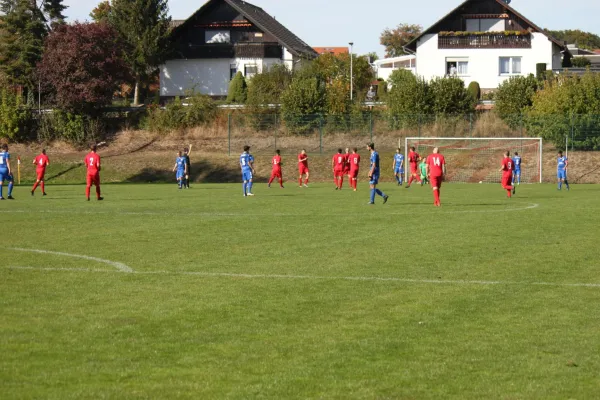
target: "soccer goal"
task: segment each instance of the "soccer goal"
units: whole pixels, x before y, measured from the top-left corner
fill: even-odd
[[[542,138],[454,138],[436,137],[432,138],[420,137],[406,137],[405,142],[405,156],[407,160],[410,147],[415,147],[416,151],[424,158],[431,153],[434,147],[438,147],[440,152],[445,157],[447,165],[447,180],[452,182],[475,183],[485,182],[490,183],[500,182],[502,173],[499,171],[504,152],[509,150],[512,158],[516,151],[522,159],[521,170],[521,183],[542,183]],[[405,168],[407,178],[410,174],[409,168]]]

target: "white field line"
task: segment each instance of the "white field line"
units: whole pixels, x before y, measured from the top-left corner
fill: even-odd
[[[45,250],[34,249],[16,248],[12,248],[9,250],[24,252],[44,254],[54,255],[72,258],[75,258],[87,260],[105,264],[115,267],[119,272],[123,272],[130,273],[134,272],[132,268],[122,263],[113,261],[84,255],[80,255],[62,252],[49,251]]]
[[[600,283],[567,283],[512,281],[472,280],[451,280],[417,279],[386,277],[362,276],[348,277],[336,276],[298,275],[256,274],[252,274],[182,271],[132,271],[131,274],[138,275],[192,276],[203,277],[214,277],[248,279],[310,280],[349,281],[382,282],[420,284],[451,285],[505,286],[536,286],[600,288]],[[118,273],[118,271],[112,270],[93,269],[83,268],[53,268],[12,266],[6,268],[17,270],[54,271],[106,273]]]
[[[84,211],[62,210],[0,210],[0,214],[4,213],[9,214],[16,213],[27,214],[61,214],[102,215],[120,215],[143,216],[181,216],[177,213],[149,212],[106,211]],[[234,218],[253,217],[287,217],[310,216],[353,216],[356,214],[350,213],[320,213],[316,212],[294,213],[254,213],[250,214],[246,213],[196,212],[198,213],[190,212],[184,215],[189,216],[212,217],[230,217]],[[445,210],[443,205],[441,210],[435,210],[436,214],[484,213],[488,213],[509,212],[531,210],[539,207],[538,203],[530,203],[526,206],[511,208],[471,210]],[[414,210],[408,210],[405,212],[395,212],[387,213],[384,215],[403,215],[414,214]],[[423,203],[422,206],[430,206],[430,203]]]

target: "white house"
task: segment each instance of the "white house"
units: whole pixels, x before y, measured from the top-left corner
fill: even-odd
[[[561,67],[563,55],[570,57],[567,47],[509,6],[510,1],[496,0],[467,0],[429,28],[404,48],[417,57],[416,74],[428,80],[438,76],[455,75],[464,80],[466,85],[473,81],[479,82],[481,89],[494,89],[511,76],[536,74],[536,64],[544,64],[547,70],[557,69]]]
[[[405,55],[403,56],[395,57],[378,60],[374,62],[375,69],[377,74],[377,78],[387,81],[393,72],[394,71],[400,69],[405,69],[410,71],[416,74],[416,56],[412,55]]]
[[[239,70],[247,79],[275,64],[284,64],[291,69],[295,68],[300,61],[314,58],[318,55],[314,50],[261,8],[241,0],[209,0],[187,20],[177,25],[171,32],[172,55],[160,69],[160,93],[162,98],[166,98],[185,95],[189,90],[213,96],[227,96],[230,81]]]

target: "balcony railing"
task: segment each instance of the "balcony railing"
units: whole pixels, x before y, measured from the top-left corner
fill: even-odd
[[[500,33],[479,34],[467,35],[469,34],[443,35],[438,35],[438,49],[491,49],[514,48],[531,48],[531,34],[520,34],[520,35]]]
[[[208,58],[276,58],[281,59],[283,56],[283,49],[278,43],[268,42],[259,43],[245,42],[239,42],[234,44],[226,43],[221,43],[197,45],[190,44],[181,46],[178,52],[180,58],[195,58],[199,59]]]

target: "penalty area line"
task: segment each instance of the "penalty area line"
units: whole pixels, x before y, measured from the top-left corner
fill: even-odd
[[[350,277],[338,276],[298,275],[264,274],[250,274],[230,273],[208,272],[186,271],[165,271],[158,270],[154,271],[133,271],[129,274],[136,275],[190,276],[202,277],[225,278],[236,278],[249,280],[260,279],[296,280],[349,281],[380,282],[420,284],[478,286],[532,286],[567,287],[600,288],[600,283],[569,283],[510,281],[478,280],[452,280],[418,279],[389,277],[361,276]],[[26,267],[12,266],[6,268],[17,270],[26,270],[72,272],[117,273],[120,271],[83,268],[60,268]]]
[[[11,248],[10,250],[22,252],[34,253],[43,254],[53,255],[65,257],[82,259],[96,262],[106,264],[114,267],[120,272],[130,273],[134,272],[132,268],[122,263],[104,259],[82,255],[68,253],[43,250],[37,249],[15,248]]]

